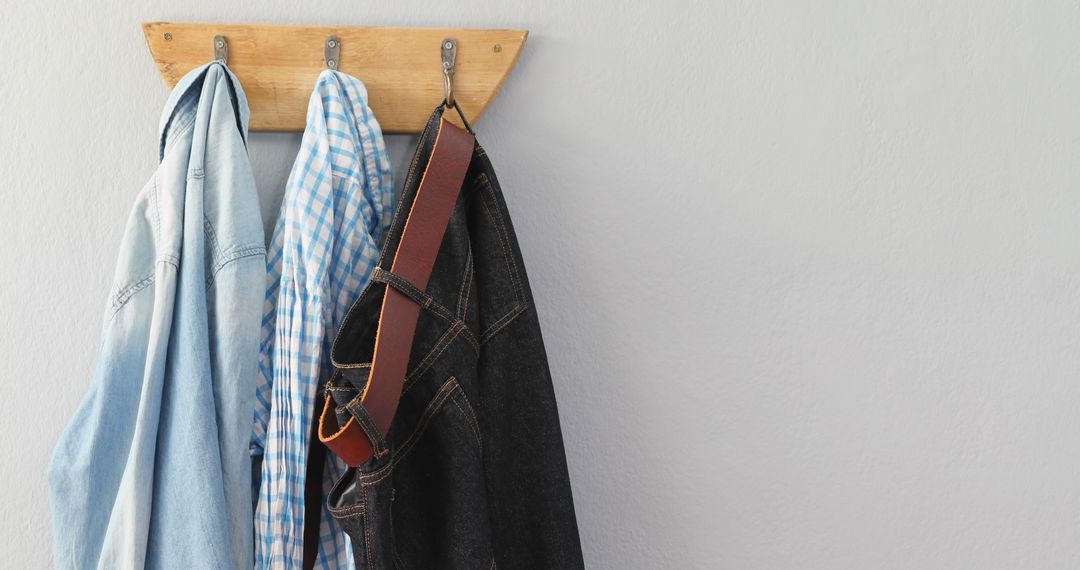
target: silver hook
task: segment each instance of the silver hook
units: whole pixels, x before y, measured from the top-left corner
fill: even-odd
[[[445,102],[447,106],[454,106],[455,102],[453,88],[453,78],[455,67],[457,48],[457,41],[453,38],[447,38],[442,41],[441,48],[442,72],[443,70],[445,93]]]
[[[228,54],[228,45],[226,37],[222,35],[214,36],[214,60],[223,64],[227,64]]]
[[[329,36],[325,42],[324,57],[327,68],[333,70],[337,70],[340,63],[340,39],[336,36]]]

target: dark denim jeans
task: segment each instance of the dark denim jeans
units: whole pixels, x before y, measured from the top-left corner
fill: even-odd
[[[349,469],[327,498],[331,509],[352,539],[358,569],[473,569],[584,568],[555,399],[535,306],[503,196],[485,151],[477,145],[425,292],[388,273],[433,144],[441,111],[435,113],[420,139],[375,277],[346,316],[332,350],[336,373],[328,385],[342,426],[351,416],[347,404],[356,398],[367,382],[381,302],[387,285],[403,291],[422,305],[401,402],[388,437],[374,446],[386,450],[360,467]]]

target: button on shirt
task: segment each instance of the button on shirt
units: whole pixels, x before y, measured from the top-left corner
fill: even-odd
[[[289,177],[281,211],[267,254],[267,283],[251,454],[263,455],[255,520],[255,568],[302,568],[305,484],[312,424],[318,387],[331,373],[330,348],[342,318],[368,282],[379,255],[379,244],[390,222],[393,200],[392,172],[379,125],[367,104],[367,92],[361,81],[346,74],[328,70],[321,73],[311,97],[301,149]],[[317,568],[353,568],[353,557],[347,537],[322,503]],[[327,454],[323,485],[324,497],[346,466],[331,454]]]

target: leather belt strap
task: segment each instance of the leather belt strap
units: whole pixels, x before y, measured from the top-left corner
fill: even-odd
[[[319,440],[352,467],[360,466],[373,456],[377,447],[381,454],[388,450],[380,443],[388,433],[398,405],[405,380],[420,309],[420,305],[393,287],[387,284],[381,307],[371,368],[367,384],[358,399],[363,410],[353,410],[353,415],[344,426],[339,427],[334,409],[334,400],[327,394],[318,429]],[[475,136],[441,118],[433,149],[409,213],[390,271],[425,291],[449,221],[470,162],[475,142]],[[357,420],[357,411],[366,416],[364,423]],[[377,429],[379,434],[369,433],[370,429]]]

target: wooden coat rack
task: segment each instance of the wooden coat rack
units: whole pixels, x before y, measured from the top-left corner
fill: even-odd
[[[227,64],[244,87],[251,111],[250,129],[258,131],[301,131],[305,128],[307,104],[316,78],[323,69],[334,68],[361,79],[367,88],[370,106],[386,133],[419,133],[433,109],[445,98],[449,81],[440,65],[440,52],[452,47],[444,42],[449,39],[456,54],[449,56],[453,96],[470,122],[478,119],[492,102],[519,57],[528,34],[527,30],[348,27],[173,23],[159,22],[142,24],[152,57],[169,87],[174,86],[187,72],[217,57],[227,57]]]

